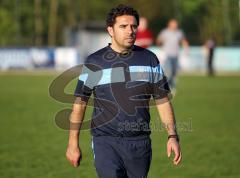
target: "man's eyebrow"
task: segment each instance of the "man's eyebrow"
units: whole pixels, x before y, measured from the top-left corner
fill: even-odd
[[[119,26],[129,26],[127,25],[134,26],[139,26],[136,24],[119,24]]]
[[[121,24],[118,26],[128,26],[128,24]]]

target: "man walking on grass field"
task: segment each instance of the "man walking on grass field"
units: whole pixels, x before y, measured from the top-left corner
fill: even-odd
[[[119,5],[108,13],[106,21],[107,25],[107,30],[112,39],[109,45],[90,55],[86,60],[75,91],[76,98],[70,118],[70,124],[69,139],[66,156],[69,161],[74,167],[78,166],[81,159],[81,151],[79,145],[79,134],[83,121],[87,103],[91,94],[93,93],[94,99],[94,109],[92,115],[91,126],[92,144],[94,155],[94,162],[99,178],[146,178],[150,167],[152,153],[150,135],[151,131],[149,126],[150,118],[149,108],[151,96],[155,100],[157,108],[160,114],[162,122],[166,127],[168,133],[167,152],[168,158],[173,150],[175,156],[173,162],[177,166],[181,160],[181,154],[179,141],[175,126],[175,120],[172,106],[169,99],[170,90],[165,76],[157,58],[153,53],[146,49],[134,45],[139,21],[139,16],[136,10],[131,7],[124,5]],[[71,125],[75,125],[74,129]]]

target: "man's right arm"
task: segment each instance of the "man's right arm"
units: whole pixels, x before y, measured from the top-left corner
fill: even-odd
[[[72,114],[71,112],[70,121],[69,136],[68,145],[66,153],[66,156],[70,163],[75,167],[79,166],[79,165],[81,158],[81,150],[79,146],[79,135],[83,120],[86,109],[86,102],[81,100],[81,98],[80,97],[76,97],[76,99],[73,105]]]

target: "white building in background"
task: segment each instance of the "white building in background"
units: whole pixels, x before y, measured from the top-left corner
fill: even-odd
[[[80,59],[79,63],[83,63],[86,57],[90,54],[104,47],[109,43],[111,39],[106,30],[106,27],[104,22],[89,22],[85,23],[81,23],[78,28],[79,29],[67,30],[65,32],[65,42],[66,46],[70,46],[74,47],[79,51]]]

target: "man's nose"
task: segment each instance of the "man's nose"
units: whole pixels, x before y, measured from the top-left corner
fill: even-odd
[[[134,32],[134,31],[133,27],[129,26],[127,29],[128,34],[132,35]]]

